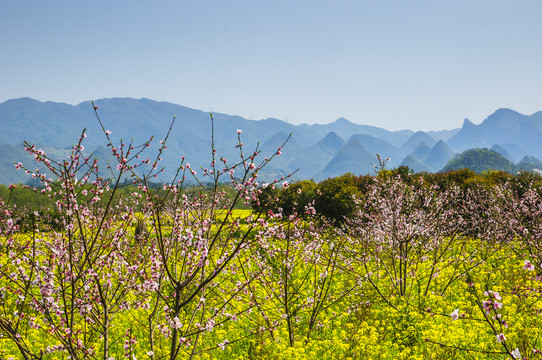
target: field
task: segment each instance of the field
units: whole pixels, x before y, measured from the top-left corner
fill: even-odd
[[[13,207],[9,200],[16,189],[12,187],[0,204],[0,359],[438,359],[461,358],[484,359],[541,358],[541,283],[542,191],[535,181],[524,182],[518,177],[490,183],[432,183],[423,178],[383,170],[363,184],[363,192],[351,193],[343,186],[323,203],[347,199],[348,216],[331,219],[318,212],[318,201],[328,194],[325,185],[309,191],[301,184],[288,184],[285,178],[265,186],[258,183],[258,174],[274,157],[257,162],[258,153],[244,154],[239,136],[240,162],[231,165],[214,154],[210,169],[203,169],[207,182],[188,186],[184,180],[196,172],[182,160],[177,179],[158,188],[150,186],[163,146],[149,172],[142,175],[133,170],[140,164],[138,147],[127,146],[111,147],[119,162],[113,177],[106,181],[98,175],[97,163],[81,155],[81,138],[68,161],[56,162],[34,146],[27,149],[56,176],[54,181],[37,172],[43,186],[35,190],[54,207],[32,211]],[[132,187],[122,188],[126,174],[135,178]]]

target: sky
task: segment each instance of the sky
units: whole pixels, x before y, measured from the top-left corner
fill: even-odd
[[[21,97],[74,104],[89,100],[116,97],[147,98],[174,103],[197,109],[243,116],[250,119],[276,118],[293,123],[330,123],[342,116],[355,123],[378,126],[388,129],[437,130],[461,127],[464,117],[478,124],[496,110],[505,107],[529,115],[542,109],[542,0],[355,0],[220,0],[182,1],[100,0],[86,1],[0,0],[0,102]]]

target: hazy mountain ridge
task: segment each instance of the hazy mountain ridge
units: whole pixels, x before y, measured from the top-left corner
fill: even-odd
[[[492,148],[513,162],[521,159],[531,167],[541,165],[542,149],[538,141],[542,136],[542,112],[527,116],[508,109],[499,109],[478,126],[466,119],[461,129],[425,132],[408,130],[390,131],[375,126],[359,125],[341,117],[330,124],[294,125],[277,119],[247,120],[242,117],[213,112],[215,147],[220,155],[237,162],[239,158],[237,128],[242,130],[241,138],[245,154],[253,152],[257,148],[262,151],[262,158],[271,156],[292,133],[291,137],[284,147],[281,156],[274,159],[268,171],[262,173],[262,179],[267,176],[286,175],[300,168],[293,178],[300,179],[313,178],[317,180],[350,172],[357,174],[372,173],[377,154],[391,158],[388,167],[406,165],[418,171],[439,171],[459,152],[472,148]],[[89,101],[74,106],[56,102],[42,102],[28,98],[9,100],[0,104],[0,149],[3,155],[0,165],[0,183],[25,181],[24,173],[16,172],[12,162],[22,161],[31,169],[36,167],[22,150],[23,140],[48,149],[59,156],[66,156],[66,151],[76,142],[85,127],[88,136],[83,143],[88,152],[96,152],[102,158],[106,158],[104,151],[106,140]],[[211,122],[209,113],[166,102],[160,102],[148,99],[111,98],[97,100],[98,112],[105,128],[111,131],[112,141],[139,144],[154,136],[152,149],[156,150],[158,141],[165,136],[174,117],[175,122],[168,140],[168,148],[162,159],[166,169],[162,181],[170,178],[176,170],[183,154],[193,168],[208,167],[211,159]]]
[[[470,148],[483,147],[491,147],[495,145],[500,145],[508,150],[505,144],[516,146],[525,151],[525,155],[532,155],[538,157],[542,157],[542,146],[540,146],[540,139],[542,139],[542,116],[539,112],[530,116],[524,115],[509,109],[498,109],[480,124],[476,125],[466,118],[460,131],[447,141],[448,145],[455,151],[463,151]]]

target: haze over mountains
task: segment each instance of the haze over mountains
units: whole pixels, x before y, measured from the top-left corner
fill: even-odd
[[[291,133],[291,137],[282,150],[282,155],[275,158],[261,175],[263,179],[286,175],[299,169],[294,178],[319,180],[349,172],[360,174],[372,173],[377,154],[390,158],[389,167],[405,165],[416,171],[440,171],[458,153],[474,148],[487,148],[514,163],[520,162],[530,169],[541,163],[542,153],[542,111],[529,116],[507,109],[499,109],[477,126],[466,118],[461,129],[425,132],[406,130],[392,132],[378,127],[355,124],[342,117],[329,124],[294,125],[272,118],[256,121],[213,112],[215,146],[219,155],[234,161],[240,158],[237,146],[237,129],[243,129],[241,136],[246,152],[252,152],[258,145],[263,157],[273,155]],[[88,135],[83,144],[88,152],[103,160],[113,160],[105,146],[107,142],[96,118],[90,101],[75,106],[52,102],[42,102],[28,98],[19,98],[0,103],[0,183],[26,182],[30,179],[21,171],[17,172],[13,163],[21,161],[30,169],[34,168],[33,159],[23,152],[23,140],[32,143],[58,158],[65,157],[85,127]],[[141,144],[154,135],[153,145],[148,156],[154,157],[159,142],[166,134],[174,115],[176,120],[167,143],[168,148],[163,158],[165,169],[162,180],[171,179],[184,155],[193,168],[208,167],[211,159],[211,123],[209,113],[165,102],[159,102],[147,99],[112,98],[95,101],[105,128],[111,131],[112,140]]]

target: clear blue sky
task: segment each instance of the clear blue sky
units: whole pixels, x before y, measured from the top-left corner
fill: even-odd
[[[0,101],[24,96],[73,104],[87,100],[109,97],[142,97],[171,102],[207,111],[211,110],[256,119],[275,117],[294,123],[329,123],[342,116],[356,123],[375,125],[390,129],[434,130],[460,127],[465,116],[477,124],[499,107],[507,107],[528,115],[542,109],[542,0],[423,0],[355,0],[293,0],[139,1],[135,0],[49,1],[0,0]]]

